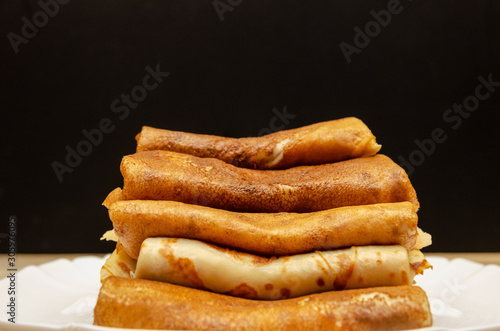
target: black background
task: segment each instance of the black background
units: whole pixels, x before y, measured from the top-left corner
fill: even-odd
[[[122,156],[135,152],[135,136],[143,125],[185,131],[237,137],[254,136],[269,126],[276,111],[297,115],[280,127],[288,129],[347,116],[357,116],[367,124],[383,146],[381,152],[394,159],[416,157],[416,140],[425,141],[437,127],[445,132],[446,141],[435,144],[435,150],[421,159],[410,176],[420,200],[419,225],[433,235],[434,243],[427,251],[500,251],[498,152],[499,87],[455,128],[442,118],[447,110],[475,93],[479,75],[500,82],[500,4],[496,1],[400,1],[400,12],[347,63],[339,45],[344,42],[354,45],[355,27],[361,28],[374,19],[370,12],[386,9],[389,2],[365,0],[313,1],[232,0],[232,11],[225,11],[221,22],[212,1],[85,1],[73,0],[59,6],[59,11],[39,28],[35,36],[18,45],[17,54],[9,39],[9,32],[21,36],[25,17],[31,22],[41,9],[37,1],[0,1],[1,133],[0,232],[5,234],[9,215],[17,218],[17,252],[32,253],[111,252],[113,244],[99,241],[100,234],[111,228],[106,209],[100,205],[107,193],[122,183],[119,165]],[[115,128],[60,182],[52,168],[53,161],[64,163],[68,146],[74,149],[85,137],[81,131],[96,129],[103,118],[109,118]],[[113,101],[142,83],[147,66],[152,67],[171,74],[124,118],[110,109]],[[6,251],[5,238],[1,238],[2,251]]]

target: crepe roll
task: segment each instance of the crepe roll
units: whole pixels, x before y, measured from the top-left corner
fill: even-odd
[[[267,258],[243,252],[223,248],[195,240],[172,238],[148,238],[143,242],[137,263],[135,278],[159,281],[245,298],[271,300],[291,298],[319,292],[382,286],[411,285],[415,274],[425,268],[423,255],[417,251],[411,256],[404,247],[398,245],[353,247],[345,249],[326,251],[318,251],[311,253]]]
[[[256,169],[282,169],[300,165],[311,165],[335,162],[354,158],[375,155],[382,147],[376,143],[376,138],[362,121],[353,117],[318,123],[295,129],[280,131],[259,137],[241,138],[232,138],[159,129],[145,126],[136,137],[137,143],[137,152],[151,150],[165,150],[189,154],[199,157],[219,159],[223,161],[240,167]]]
[[[166,151],[146,151],[123,157],[121,169],[124,180],[122,200],[170,200],[228,210],[248,212],[309,212],[347,206],[392,202],[411,201],[418,210],[419,204],[415,192],[405,171],[388,157],[380,154],[371,157],[359,158],[335,163],[312,166],[301,166],[283,170],[259,170],[239,168],[212,158],[200,158],[190,155]]]
[[[100,278],[101,282],[105,279],[111,276],[115,276],[129,278],[135,278],[136,263],[137,263],[136,259],[132,259],[125,251],[122,246],[118,241],[116,247],[112,253],[106,260],[100,271]]]
[[[376,330],[413,329],[432,325],[432,317],[426,293],[420,288],[415,286],[398,286],[327,292],[291,299],[275,301],[262,301],[233,297],[161,282],[113,277],[109,277],[104,283],[100,291],[94,313],[94,324],[109,327],[143,329],[165,329],[172,330],[185,329],[208,330]]]
[[[404,202],[342,207],[307,213],[249,213],[235,212],[172,201],[136,200],[123,200],[109,204],[109,214],[115,232],[128,255],[135,259],[138,258],[141,243],[148,237],[173,237],[195,239],[264,256],[299,254],[319,250],[328,250],[345,247],[380,244],[384,245],[395,244],[411,249],[415,246],[418,231],[417,226],[418,218],[413,203]]]

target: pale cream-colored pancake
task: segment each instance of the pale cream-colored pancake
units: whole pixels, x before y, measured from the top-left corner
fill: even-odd
[[[416,274],[429,266],[420,251],[413,251],[410,255],[404,247],[398,245],[376,246],[364,246],[328,251],[318,251],[311,253],[268,258],[243,252],[226,249],[195,240],[172,238],[148,238],[143,242],[135,273],[135,278],[161,281],[245,298],[272,300],[296,297],[326,291],[383,286],[411,285]]]
[[[101,283],[105,279],[111,276],[123,277],[128,278],[135,278],[135,272],[137,263],[136,259],[132,259],[124,250],[121,244],[118,241],[116,247],[112,253],[106,260],[100,271],[100,277]]]

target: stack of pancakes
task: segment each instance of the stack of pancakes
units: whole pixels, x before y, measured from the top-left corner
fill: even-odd
[[[300,328],[333,329],[413,328],[431,325],[432,320],[426,295],[420,288],[412,285],[414,277],[430,266],[419,249],[430,244],[430,236],[417,227],[419,202],[405,171],[386,156],[377,154],[381,147],[363,122],[355,118],[346,118],[274,133],[261,137],[237,139],[164,130],[145,127],[137,137],[137,153],[124,157],[121,164],[124,186],[111,192],[103,203],[108,208],[113,230],[104,237],[117,240],[117,247],[101,270],[102,287],[95,310],[95,324],[113,327],[187,329],[245,329]]]

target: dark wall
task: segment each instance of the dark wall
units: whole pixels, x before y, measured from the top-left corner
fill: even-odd
[[[101,234],[112,226],[101,203],[109,191],[123,184],[119,169],[121,156],[135,152],[135,136],[143,124],[168,129],[236,137],[255,136],[269,129],[286,129],[348,116],[358,116],[371,128],[384,152],[407,169],[421,201],[420,226],[435,237],[431,251],[499,251],[498,135],[500,88],[500,4],[496,1],[372,1],[274,1],[270,0],[170,1],[114,1],[0,1],[1,132],[0,233],[6,233],[9,216],[17,217],[17,252],[110,252],[113,244],[98,241]],[[69,150],[79,150],[87,156],[67,156]],[[156,82],[150,72],[156,71]]]

